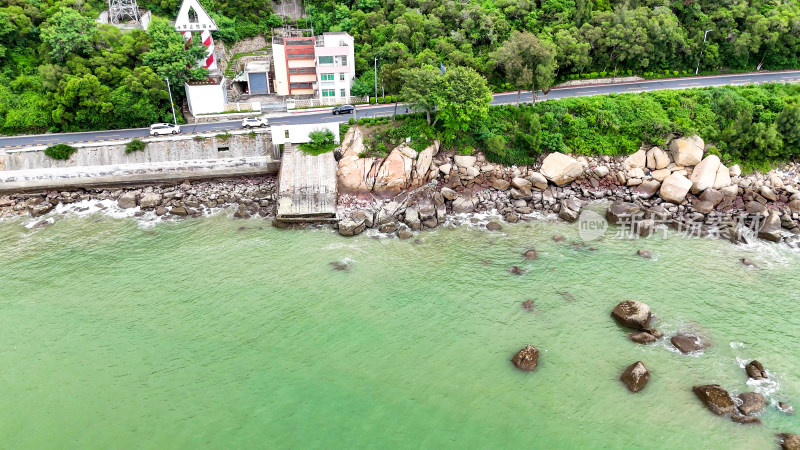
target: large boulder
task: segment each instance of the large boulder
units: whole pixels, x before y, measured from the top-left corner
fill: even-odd
[[[472,167],[475,165],[477,159],[475,156],[465,155],[455,155],[454,160],[455,164],[459,167],[465,168]]]
[[[410,156],[409,150],[414,151],[403,144],[392,150],[379,167],[375,175],[375,180],[373,191],[378,197],[389,198],[395,196],[408,187],[412,172],[414,161]]]
[[[539,353],[537,348],[531,345],[527,345],[517,353],[514,356],[510,361],[518,368],[527,371],[533,371],[538,366],[538,355]]]
[[[660,181],[654,180],[647,180],[644,181],[633,189],[633,193],[639,197],[644,199],[648,199],[654,196],[658,192],[661,185]]]
[[[547,177],[538,172],[529,172],[529,179],[532,183],[533,187],[539,190],[543,190],[547,189],[548,185]]]
[[[404,223],[409,226],[410,229],[414,231],[419,231],[422,226],[419,215],[415,207],[409,207],[405,210],[404,219]]]
[[[55,206],[52,202],[45,201],[30,207],[29,212],[33,217],[38,217],[43,215],[51,211]],[[134,200],[134,208],[135,206],[135,198]]]
[[[678,172],[674,172],[663,181],[659,193],[662,199],[668,202],[679,204],[683,202],[693,184],[694,183]]]
[[[632,203],[617,200],[610,205],[606,212],[606,219],[612,224],[617,225],[626,222],[630,222],[631,218],[639,215],[642,211],[639,205]]]
[[[694,392],[698,397],[714,414],[723,415],[732,414],[736,412],[736,407],[728,392],[719,385],[713,384],[715,385],[699,385],[692,388]]]
[[[133,191],[128,191],[121,195],[118,199],[118,206],[125,209],[134,208],[137,206],[137,193]]]
[[[697,352],[702,350],[711,346],[711,342],[695,334],[679,334],[670,338],[670,341],[681,353],[686,354]]]
[[[162,195],[158,193],[153,192],[149,192],[142,195],[141,199],[139,201],[139,206],[143,209],[153,209],[157,207],[161,204],[162,199]]]
[[[730,171],[727,167],[720,163],[713,185],[713,189],[721,189],[731,185]]]
[[[637,361],[637,362],[628,366],[621,376],[620,379],[631,392],[637,392],[643,389],[649,381],[650,377],[650,373],[646,367],[641,361]]]
[[[638,168],[642,169],[646,167],[647,163],[647,159],[646,152],[642,149],[641,149],[626,158],[624,162],[625,166],[629,169],[634,169]]]
[[[800,213],[800,200],[790,200],[792,201],[788,202],[786,206],[794,213]]]
[[[647,151],[647,167],[654,170],[663,169],[669,165],[670,161],[669,156],[661,148],[657,147],[653,147]]]
[[[713,154],[708,156],[695,166],[690,179],[693,183],[691,189],[693,193],[700,193],[706,189],[714,187],[715,180],[721,163],[719,157]]]
[[[572,182],[583,173],[583,166],[575,159],[565,154],[556,152],[548,155],[544,160],[541,169],[541,174],[550,181],[559,186]]]
[[[436,144],[434,144],[421,151],[418,155],[413,169],[412,180],[410,184],[412,188],[418,187],[425,183],[432,163],[432,159],[436,149]]]
[[[753,360],[745,366],[745,370],[748,376],[753,379],[759,380],[768,378],[767,372],[765,370],[762,364],[758,360]]]
[[[781,218],[779,212],[772,210],[758,232],[758,237],[767,240],[774,242],[780,242],[782,235]]]
[[[670,153],[675,164],[679,166],[693,166],[701,162],[705,146],[704,142],[700,137],[695,135],[696,136],[683,137],[675,139],[670,143]]]
[[[641,330],[649,327],[650,321],[652,316],[651,311],[649,306],[641,302],[629,300],[618,303],[611,314],[620,324],[626,327],[634,329]]]
[[[345,236],[353,236],[359,234],[365,230],[366,226],[364,219],[346,218],[338,222],[338,230],[340,235]]]
[[[472,212],[477,205],[478,200],[475,196],[469,195],[459,194],[453,201],[452,209],[453,213],[468,213]]]
[[[762,394],[753,392],[740,393],[738,397],[742,402],[742,404],[738,406],[740,412],[745,415],[751,415],[763,411],[766,406],[766,399]]]

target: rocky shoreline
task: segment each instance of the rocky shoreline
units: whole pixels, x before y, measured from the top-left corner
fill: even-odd
[[[754,236],[774,242],[784,242],[795,248],[800,247],[800,165],[793,163],[771,173],[743,175],[737,166],[725,167],[716,155],[707,153],[706,145],[699,136],[678,137],[666,142],[664,147],[644,147],[628,157],[574,157],[559,153],[542,156],[534,166],[508,167],[488,162],[483,154],[459,155],[451,151],[440,151],[438,142],[419,152],[403,144],[392,150],[386,158],[365,158],[362,131],[352,126],[344,137],[339,155],[340,235],[351,236],[370,228],[408,238],[412,232],[439,226],[453,214],[496,212],[508,223],[531,219],[533,214],[553,214],[568,222],[575,222],[588,202],[601,200],[612,203],[606,216],[612,224],[628,226],[630,234],[646,237],[668,228],[681,230],[699,236],[715,235],[737,242],[750,242]]]
[[[40,217],[54,210],[60,205],[69,205],[79,203],[93,206],[100,210],[108,209],[108,201],[112,201],[123,210],[137,209],[133,216],[141,216],[151,211],[163,220],[202,216],[220,208],[236,208],[234,218],[248,218],[253,216],[270,217],[274,215],[276,200],[276,177],[263,176],[193,182],[186,181],[178,185],[159,185],[140,187],[83,189],[14,194],[0,197],[0,219],[28,215],[35,218]],[[50,225],[49,221],[42,220],[33,226],[40,227]],[[82,209],[89,210],[90,206],[77,207],[78,213]]]

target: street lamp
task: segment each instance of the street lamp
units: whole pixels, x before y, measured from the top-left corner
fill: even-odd
[[[377,103],[377,57],[375,57],[374,60],[374,90],[376,101]]]
[[[699,72],[699,65],[701,60],[705,45],[707,36],[708,33],[712,31],[711,29],[707,29],[709,30],[705,30],[703,43],[703,47],[701,49],[700,57],[699,57],[696,70],[696,76]]]
[[[169,84],[169,79],[165,77],[165,81],[166,81],[170,98],[171,108],[172,108],[172,112],[174,123],[174,125],[177,125],[177,121],[175,113],[174,104],[171,93],[170,82]]]

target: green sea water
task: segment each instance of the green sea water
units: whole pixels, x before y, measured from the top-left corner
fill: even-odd
[[[233,220],[224,215],[144,227],[134,219],[98,215],[58,216],[50,228],[26,229],[31,219],[0,221],[0,448],[773,448],[776,432],[800,432],[800,416],[782,414],[772,405],[761,415],[762,425],[738,425],[710,413],[693,395],[691,386],[718,382],[734,394],[754,390],[765,393],[769,402],[788,401],[800,408],[800,256],[776,245],[734,246],[722,240],[672,238],[631,241],[607,238],[579,246],[576,226],[538,221],[505,226],[499,234],[468,226],[420,233],[419,241],[365,236],[344,239],[328,229],[278,230],[263,219]],[[699,356],[680,355],[664,340],[650,346],[634,345],[608,315],[615,304],[628,298],[647,302],[657,316],[655,325],[669,336],[682,329],[706,334],[715,345]],[[641,359],[652,372],[650,384],[638,394],[629,393],[617,379],[626,366]],[[539,368],[531,374],[518,371],[508,360],[527,343],[540,348]],[[772,375],[770,382],[748,385],[742,364],[757,357]],[[539,251],[539,259],[526,262],[520,254],[531,246]],[[652,250],[654,259],[642,259],[634,254],[640,247]],[[741,256],[759,264],[757,271],[739,264]],[[528,271],[517,277],[506,270],[515,264]],[[330,262],[347,263],[349,270],[335,271]],[[528,298],[534,300],[533,312],[519,306]],[[555,232],[567,236],[566,242],[552,242]]]

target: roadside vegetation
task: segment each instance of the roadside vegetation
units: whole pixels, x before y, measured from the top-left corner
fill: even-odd
[[[146,147],[146,143],[138,139],[134,139],[127,143],[125,149],[125,153],[127,154],[139,151],[143,151]]]
[[[70,157],[77,150],[73,147],[65,144],[56,144],[45,149],[44,153],[49,157],[54,159],[63,160],[68,160]]]
[[[301,150],[312,155],[319,155],[333,150],[337,146],[333,132],[327,129],[316,130],[309,133],[310,142],[306,143],[302,143],[298,145]]]
[[[642,145],[663,145],[669,136],[697,134],[714,147],[710,150],[728,164],[739,163],[746,169],[764,169],[800,155],[800,85],[771,84],[750,87],[725,87],[573,98],[519,105],[474,105],[463,133],[452,134],[453,126],[439,119],[448,106],[435,96],[417,107],[418,113],[398,116],[397,122],[380,122],[366,131],[368,155],[383,155],[401,140],[395,137],[411,137],[413,142],[428,142],[438,138],[447,147],[466,154],[479,150],[484,151],[489,160],[507,165],[532,164],[541,153],[560,152],[587,155],[623,155],[635,152]]]

